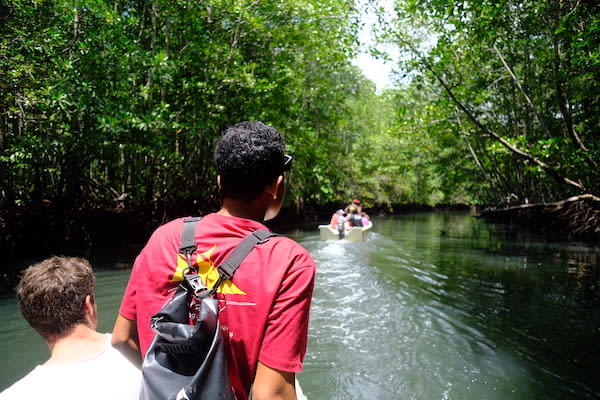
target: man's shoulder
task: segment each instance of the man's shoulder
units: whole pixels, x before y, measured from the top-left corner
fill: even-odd
[[[124,399],[131,399],[138,398],[141,382],[141,371],[137,368],[121,353],[111,345],[111,334],[105,334],[106,338],[105,348],[100,356],[92,360],[88,365],[90,376],[101,376],[100,381],[104,381],[108,385],[112,385],[111,389],[105,389],[107,394],[117,395]]]
[[[304,247],[294,240],[284,235],[275,233],[268,241],[272,241],[272,245],[275,247],[290,249],[300,252],[308,252]]]
[[[32,391],[35,392],[34,388],[38,387],[38,385],[45,383],[37,377],[39,370],[39,365],[35,369],[28,373],[28,374],[0,393],[0,400],[8,400],[17,399],[28,398],[32,395]]]
[[[270,238],[266,245],[274,254],[276,258],[286,259],[292,262],[305,264],[310,266],[315,264],[309,251],[307,250],[300,244],[294,240],[285,236],[277,235]]]
[[[183,225],[183,221],[188,217],[180,217],[182,218],[177,218],[167,222],[157,227],[154,232],[156,234],[157,232],[163,234],[166,232],[176,231],[180,231]]]
[[[110,337],[108,337],[106,346],[100,353],[88,358],[72,362],[38,366],[28,374],[0,394],[0,400],[18,400],[26,398],[73,399],[84,397],[91,399],[138,399],[141,382],[141,372],[114,348],[110,344]],[[95,388],[90,392],[90,388]]]
[[[183,222],[185,218],[177,218],[157,227],[152,234],[149,240],[149,243],[163,242],[168,241],[174,241],[178,244],[180,240],[183,227]]]

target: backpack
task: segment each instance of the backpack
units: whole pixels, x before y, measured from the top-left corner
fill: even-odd
[[[187,267],[183,274],[184,278],[170,301],[157,313],[151,317],[151,325],[156,334],[147,352],[142,365],[143,382],[140,396],[140,400],[218,399],[235,400],[229,379],[222,335],[218,318],[219,306],[216,291],[223,281],[232,279],[236,270],[255,245],[266,242],[274,234],[264,230],[258,230],[247,236],[231,253],[225,262],[218,267],[219,277],[213,288],[206,287],[197,273],[196,267],[191,264],[191,256],[196,249],[195,238],[195,227],[200,217],[185,218],[180,253],[186,257]]]

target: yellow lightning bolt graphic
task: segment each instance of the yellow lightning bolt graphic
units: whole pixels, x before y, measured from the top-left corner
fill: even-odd
[[[197,253],[197,258],[196,262],[198,269],[198,273],[204,284],[210,288],[215,284],[219,276],[217,268],[211,258],[211,255],[216,248],[216,244],[209,250],[202,253]],[[187,267],[187,262],[184,255],[178,253],[177,258],[177,267],[171,279],[171,281],[175,282],[183,280],[183,272]],[[228,280],[221,283],[221,284],[217,291],[218,293],[229,294],[247,294],[240,289],[232,281]]]

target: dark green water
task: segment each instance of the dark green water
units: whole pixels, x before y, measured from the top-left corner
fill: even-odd
[[[498,226],[458,213],[425,213],[375,220],[375,225],[365,243],[321,242],[315,229],[294,232],[290,235],[303,244],[316,259],[318,270],[311,319],[309,345],[304,371],[298,378],[309,400],[367,399],[600,399],[600,275],[600,249],[566,244],[548,244],[520,237]],[[23,321],[11,296],[0,297],[0,315],[5,323],[0,326],[0,390],[14,381],[49,355],[44,344]],[[97,269],[101,330],[110,332],[129,270]]]

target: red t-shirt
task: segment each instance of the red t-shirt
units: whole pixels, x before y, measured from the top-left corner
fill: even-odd
[[[233,279],[224,283],[219,291],[220,307],[219,319],[225,341],[230,379],[237,399],[247,399],[255,374],[258,361],[274,369],[289,372],[300,372],[306,350],[309,313],[316,268],[312,257],[302,246],[287,237],[272,237],[267,242],[256,246],[237,270]],[[145,354],[154,336],[150,326],[150,319],[172,296],[181,279],[181,270],[187,266],[182,256],[178,255],[183,229],[183,218],[170,222],[158,228],[153,234],[135,261],[119,313],[127,319],[136,320],[141,350]],[[192,259],[198,266],[199,273],[205,283],[210,287],[218,276],[216,267],[225,261],[230,252],[250,233],[267,227],[255,221],[209,213],[198,222],[195,237],[197,248]]]

